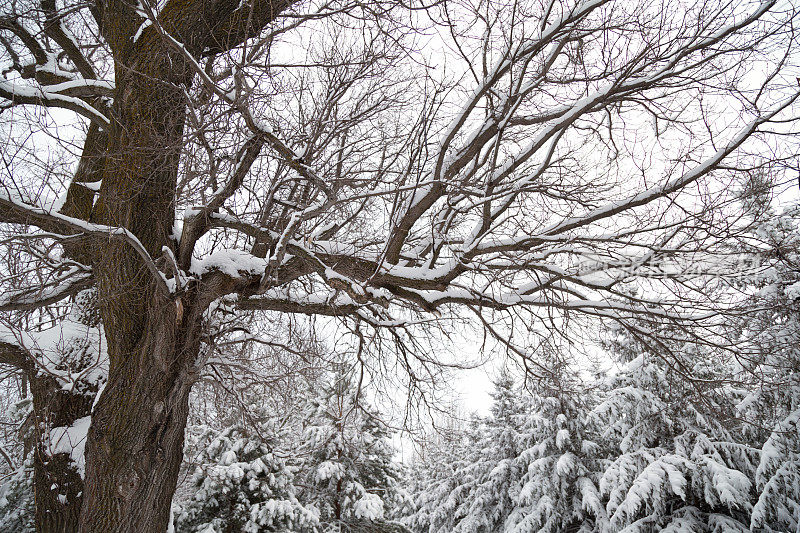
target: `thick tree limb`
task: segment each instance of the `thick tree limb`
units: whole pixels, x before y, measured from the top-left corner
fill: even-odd
[[[60,280],[56,286],[37,287],[4,295],[0,299],[0,311],[29,311],[52,305],[68,297],[73,296],[83,290],[90,288],[94,283],[94,279],[90,272]]]
[[[318,302],[308,302],[294,301],[287,299],[282,299],[254,297],[250,298],[240,299],[236,304],[237,308],[244,310],[251,310],[274,311],[289,313],[312,315],[337,316],[353,315],[364,306],[354,304],[336,305]]]
[[[47,86],[41,87],[26,86],[6,81],[0,79],[0,97],[10,101],[12,105],[37,105],[71,110],[87,118],[103,127],[107,127],[110,123],[109,118],[93,106],[79,98],[47,90]]]
[[[189,2],[182,0],[169,0],[159,14],[159,18],[166,31],[185,44],[193,54],[210,55],[226,51],[257,35],[265,26],[273,22],[277,16],[293,4],[296,0],[254,0],[242,2],[238,0],[196,0]]]

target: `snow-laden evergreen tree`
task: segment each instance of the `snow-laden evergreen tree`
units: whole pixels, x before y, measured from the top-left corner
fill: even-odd
[[[243,424],[237,424],[220,431],[208,430],[194,446],[203,449],[191,481],[195,490],[192,498],[182,506],[175,518],[175,532],[198,533],[314,532],[319,524],[318,512],[314,507],[301,504],[297,498],[293,471],[269,446],[268,440]]]
[[[517,458],[521,450],[522,438],[520,432],[528,412],[528,398],[519,391],[510,375],[502,375],[495,383],[490,417],[483,423],[484,437],[477,444],[476,452],[456,475],[459,485],[450,495],[458,504],[453,531],[464,532],[491,532],[500,528],[515,507],[510,495],[523,473]]]
[[[35,531],[34,520],[33,460],[32,452],[22,465],[0,484],[0,531],[11,533],[31,533]]]
[[[593,395],[586,391],[578,395],[562,374],[555,383],[540,383],[538,392],[532,396],[521,434],[522,451],[515,460],[517,470],[524,473],[511,491],[514,507],[502,530],[515,533],[577,531],[593,531],[605,523],[605,513],[598,488],[599,473],[602,462],[602,446],[597,441],[596,429],[589,414],[594,400]]]
[[[750,255],[760,259],[751,273],[744,280],[747,286],[755,291],[747,303],[747,309],[756,310],[734,325],[742,330],[747,347],[742,358],[744,370],[750,377],[750,392],[739,406],[739,410],[749,423],[749,435],[761,448],[760,462],[755,475],[756,500],[753,508],[751,526],[754,530],[773,531],[796,531],[800,526],[800,390],[800,252],[800,206],[794,205],[778,213],[766,207],[766,215],[745,249]]]
[[[418,468],[415,492],[416,511],[406,521],[416,531],[428,533],[460,532],[465,533],[499,531],[514,506],[510,496],[511,487],[524,475],[516,461],[521,445],[520,431],[527,411],[525,396],[520,394],[511,377],[503,374],[495,383],[491,413],[486,419],[473,418],[467,430],[457,438],[444,440],[427,453],[421,464],[427,471]]]
[[[24,462],[2,479],[0,479],[0,531],[10,533],[32,533],[35,529],[34,520],[35,506],[33,480],[33,452],[31,449],[25,458]],[[20,427],[20,432],[30,434],[32,428],[25,426],[25,421],[30,419],[32,408],[32,400],[24,399],[16,403],[9,414],[10,421]],[[31,435],[27,435],[29,441]]]
[[[479,443],[485,438],[485,420],[473,414],[467,422],[458,418],[446,419],[422,445],[409,468],[409,476],[410,491],[413,497],[411,508],[403,520],[412,530],[430,532],[451,531],[463,514],[459,515],[457,510],[470,491],[473,483],[468,482],[464,483],[460,476],[470,465],[474,465],[480,457]]]
[[[406,497],[401,487],[401,470],[395,459],[387,428],[349,377],[351,367],[338,360],[336,372],[309,373],[294,382],[295,392],[289,396],[264,384],[254,384],[205,406],[208,426],[200,416],[190,432],[184,456],[192,478],[180,488],[174,503],[175,529],[177,533],[216,532],[254,532],[281,531],[302,533],[343,532],[402,532],[406,529],[392,520]]]
[[[603,430],[602,439],[610,449],[609,462],[600,479],[600,487],[609,520],[606,531],[653,531],[696,532],[747,531],[749,524],[752,482],[758,458],[758,451],[744,442],[741,426],[732,415],[739,394],[722,379],[733,371],[723,360],[715,360],[712,353],[687,346],[681,348],[682,361],[691,374],[691,379],[674,371],[658,355],[647,353],[628,335],[619,335],[617,355],[629,361],[619,373],[608,378],[604,399],[592,412]]]
[[[394,450],[389,440],[390,435],[385,425],[351,380],[347,369],[342,367],[316,384],[318,389],[305,403],[302,415],[304,422],[302,449],[304,453],[301,497],[303,502],[318,508],[322,531],[399,531],[402,527],[389,520],[405,496],[400,485],[401,474],[398,465],[393,461]]]
[[[598,516],[605,516],[597,487],[600,446],[596,443],[587,413],[591,407],[591,395],[584,395],[580,403],[575,395],[565,393],[565,381],[538,384],[535,391],[516,386],[511,376],[505,375],[496,381],[490,417],[471,425],[470,437],[457,442],[450,452],[442,455],[440,460],[450,463],[450,477],[443,476],[441,468],[432,478],[422,473],[415,489],[417,509],[407,521],[416,531],[428,533],[462,532],[466,533],[562,531],[593,528]]]

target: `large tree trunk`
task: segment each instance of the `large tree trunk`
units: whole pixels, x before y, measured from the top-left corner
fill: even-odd
[[[79,532],[165,532],[182,456],[189,395],[200,345],[203,314],[215,293],[194,283],[175,294],[166,294],[161,281],[128,243],[111,239],[98,250],[75,250],[73,254],[90,258],[99,290],[99,306],[106,334],[109,362],[108,381],[95,406],[85,449],[86,469]],[[125,0],[104,0],[96,3],[98,24],[114,55],[116,84],[108,132],[90,131],[84,151],[104,148],[102,157],[84,157],[81,162],[86,181],[95,182],[102,175],[100,194],[88,217],[94,222],[125,228],[136,236],[153,259],[161,258],[165,246],[174,252],[175,195],[187,104],[185,93],[195,76],[183,54],[200,55],[228,50],[256,34],[291,4],[293,0],[254,0],[243,5],[239,0],[168,0],[158,15],[160,27],[183,44],[183,51],[178,50],[151,26],[140,31],[142,19]],[[90,202],[77,191],[67,198],[68,208],[83,219]]]
[[[79,531],[108,532],[164,532],[169,519],[170,507],[182,459],[184,431],[188,413],[188,397],[192,383],[185,362],[193,360],[198,346],[197,328],[177,328],[173,302],[155,302],[140,341],[133,352],[115,367],[95,409],[86,450],[87,463],[86,482],[87,489]],[[166,311],[171,303],[174,312]]]
[[[180,296],[164,294],[139,256],[126,243],[109,243],[96,258],[93,265],[99,283],[100,307],[108,343],[109,375],[107,384],[96,405],[86,447],[86,494],[80,521],[81,532],[165,532],[181,460],[191,381],[190,371],[198,353],[202,312],[195,310],[195,290]],[[185,106],[183,88],[191,81],[180,56],[156,46],[151,54],[140,54],[134,61],[117,65],[117,86],[100,198],[92,216],[96,221],[126,228],[135,234],[153,258],[158,258],[164,246],[173,249],[174,196],[182,142]],[[187,308],[186,316],[178,311],[181,296]]]

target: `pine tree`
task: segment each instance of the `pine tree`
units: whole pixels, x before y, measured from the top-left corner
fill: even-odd
[[[750,378],[750,392],[739,405],[740,412],[750,424],[749,436],[761,449],[760,460],[755,476],[756,501],[753,508],[751,528],[767,531],[795,531],[800,525],[800,372],[800,247],[800,206],[795,205],[778,214],[768,207],[761,218],[762,222],[752,236],[744,251],[760,259],[756,266],[761,266],[743,280],[743,284],[752,294],[746,304],[746,308],[755,310],[734,325],[742,332],[747,347],[744,351],[744,371]]]
[[[514,506],[510,493],[511,488],[523,475],[516,461],[520,448],[520,431],[526,412],[525,396],[520,394],[511,377],[505,374],[496,380],[490,417],[483,419],[473,417],[466,431],[456,438],[443,441],[441,445],[428,452],[432,454],[429,461],[422,461],[422,465],[435,464],[441,465],[431,472],[419,472],[415,494],[416,511],[406,521],[416,531],[430,533],[443,533],[448,532],[473,533],[499,531]]]
[[[474,421],[466,438],[456,441],[450,452],[432,462],[449,459],[449,468],[432,476],[422,473],[416,491],[417,510],[407,521],[416,531],[429,533],[462,532],[479,533],[501,531],[561,531],[594,526],[597,514],[604,514],[597,487],[599,446],[595,441],[586,415],[588,409],[565,391],[566,382],[541,384],[533,392],[516,386],[510,375],[503,375],[495,383],[491,413],[485,420]]]
[[[437,429],[436,434],[427,439],[410,467],[409,480],[413,503],[403,521],[413,530],[433,533],[451,531],[458,520],[463,517],[463,510],[459,515],[456,510],[464,498],[460,495],[468,495],[472,482],[462,482],[461,475],[467,466],[475,463],[480,451],[478,445],[485,436],[485,420],[473,414],[469,421],[465,423],[456,418],[446,420],[442,427]]]
[[[265,441],[250,429],[240,424],[218,432],[212,430],[202,437],[197,445],[204,448],[192,480],[195,490],[193,498],[183,506],[176,518],[175,526],[176,532],[197,533],[271,532],[276,531],[293,532],[316,531],[319,521],[316,509],[301,504],[297,498],[292,469],[272,451]]]
[[[387,521],[394,509],[402,503],[403,493],[400,489],[400,470],[393,460],[394,451],[389,441],[389,434],[386,427],[349,379],[346,369],[342,368],[321,381],[318,392],[306,401],[303,416],[305,422],[302,447],[304,451],[301,499],[319,510],[323,531],[389,531],[399,529],[399,525]]]
[[[511,375],[503,374],[495,383],[491,415],[484,423],[485,436],[478,444],[474,463],[463,466],[457,476],[461,479],[464,487],[469,487],[469,493],[460,506],[459,521],[452,530],[462,532],[484,532],[495,531],[500,528],[515,507],[511,497],[513,487],[517,484],[523,473],[518,458],[522,439],[520,433],[528,411],[527,397],[518,390]]]
[[[599,481],[609,519],[608,531],[747,531],[753,477],[758,452],[744,443],[740,425],[733,422],[730,416],[738,396],[719,379],[727,371],[720,361],[716,366],[707,362],[711,355],[705,352],[692,353],[690,345],[681,349],[685,360],[697,363],[691,368],[693,377],[706,386],[698,391],[697,384],[673,372],[656,355],[644,353],[634,358],[617,374],[607,379],[604,399],[594,410],[605,444],[611,447],[608,465]],[[627,346],[636,351],[636,343],[631,341]]]
[[[506,521],[504,531],[523,533],[531,532],[592,531],[605,521],[605,514],[598,488],[599,467],[602,456],[592,419],[587,416],[594,400],[585,390],[578,401],[578,394],[567,391],[561,382],[558,388],[546,389],[533,396],[526,421],[522,430],[524,449],[517,458],[518,468],[524,473],[512,495],[516,507]]]

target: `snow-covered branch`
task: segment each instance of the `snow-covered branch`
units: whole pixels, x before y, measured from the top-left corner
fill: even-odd
[[[110,124],[109,118],[95,107],[78,97],[68,95],[69,91],[94,90],[94,85],[88,83],[84,84],[74,85],[67,82],[67,86],[60,84],[56,86],[58,91],[51,90],[49,86],[36,86],[15,81],[0,80],[0,97],[9,101],[11,105],[40,105],[46,107],[64,108],[75,112],[105,127]],[[101,91],[93,91],[96,95],[108,89],[108,85],[102,83],[97,86]]]
[[[6,192],[0,191],[0,222],[33,225],[56,234],[62,234],[65,238],[80,235],[92,238],[96,244],[105,240],[118,240],[124,242],[133,248],[153,276],[155,282],[168,296],[171,292],[163,275],[146,249],[135,235],[125,228],[109,226],[93,223],[47,210],[43,208],[25,203],[21,199]]]

